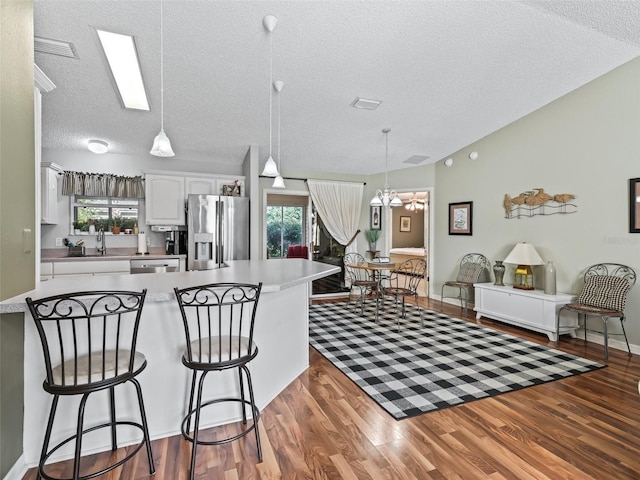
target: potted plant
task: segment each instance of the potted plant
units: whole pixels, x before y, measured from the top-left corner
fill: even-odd
[[[380,236],[380,230],[367,230],[365,233],[368,240],[370,244],[370,251],[374,252],[377,251],[376,248],[376,243]]]
[[[114,216],[112,220],[113,225],[112,226],[112,233],[115,235],[120,234],[121,229],[120,222],[120,218]]]

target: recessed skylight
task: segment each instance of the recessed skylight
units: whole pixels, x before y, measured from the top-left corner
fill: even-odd
[[[361,97],[356,97],[354,101],[350,104],[355,108],[374,110],[382,103],[382,101],[370,99],[366,99]]]
[[[140,110],[149,110],[149,105],[143,81],[134,39],[132,36],[114,33],[96,29],[100,41],[121,99],[125,108]]]

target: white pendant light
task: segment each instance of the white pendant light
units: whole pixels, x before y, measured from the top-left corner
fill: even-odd
[[[269,82],[269,156],[265,164],[262,174],[263,176],[272,177],[277,177],[279,174],[276,163],[272,157],[272,96],[273,83],[272,76],[273,78],[272,58],[272,33],[276,26],[278,21],[276,17],[272,15],[268,15],[263,18],[263,24],[269,33],[270,43],[269,63],[270,67]]]
[[[381,132],[385,134],[385,179],[384,190],[377,190],[376,193],[370,202],[370,206],[384,206],[397,207],[403,205],[402,201],[397,195],[396,190],[390,190],[388,186],[388,174],[387,170],[388,164],[388,134],[391,129],[389,128],[384,128]]]
[[[163,64],[163,4],[162,0],[160,2],[160,24],[161,62],[161,130],[155,138],[153,144],[150,154],[155,156],[164,157],[173,157],[175,154],[172,149],[170,141],[164,131],[164,107],[163,105],[164,101]]]
[[[284,181],[281,175],[281,151],[280,147],[281,133],[281,91],[284,86],[284,82],[278,80],[273,83],[274,87],[278,93],[278,117],[277,140],[278,170],[279,172],[275,178],[273,183],[272,188],[284,189],[285,187]]]

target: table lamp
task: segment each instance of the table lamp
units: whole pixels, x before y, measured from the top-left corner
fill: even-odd
[[[532,265],[543,265],[544,263],[533,245],[522,242],[516,245],[502,263],[516,264],[514,276],[513,288],[528,290],[533,290],[534,286]]]

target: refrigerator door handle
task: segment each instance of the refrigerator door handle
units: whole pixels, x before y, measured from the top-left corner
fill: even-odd
[[[221,199],[218,203],[218,222],[217,226],[218,230],[217,255],[218,256],[216,260],[219,268],[222,267],[224,256],[224,240],[223,236],[224,220],[224,203]]]

